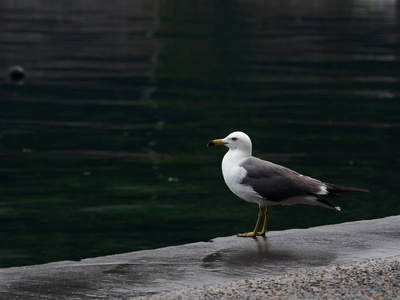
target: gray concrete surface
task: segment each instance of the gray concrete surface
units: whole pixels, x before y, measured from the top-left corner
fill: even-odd
[[[303,229],[269,232],[266,238],[237,238],[236,236],[217,238],[209,242],[202,242],[172,247],[87,259],[78,262],[66,261],[34,266],[0,269],[0,299],[124,299],[136,296],[238,280],[262,275],[265,276],[293,271],[297,269],[363,261],[400,255],[400,215],[387,218]]]
[[[329,266],[297,269],[286,273],[271,275],[265,275],[203,286],[130,298],[132,300],[187,300],[249,300],[272,299],[276,300],[285,299],[329,300],[346,299],[400,299],[400,255],[389,258],[372,259],[344,264],[337,264]]]

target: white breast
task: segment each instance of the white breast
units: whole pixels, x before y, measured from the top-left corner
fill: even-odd
[[[240,165],[243,160],[248,158],[237,157],[233,151],[228,151],[224,157],[222,163],[222,170],[224,179],[226,184],[233,193],[244,200],[250,202],[259,203],[263,201],[259,194],[253,190],[250,186],[242,184],[241,183],[243,179],[247,174],[247,171],[242,167]]]

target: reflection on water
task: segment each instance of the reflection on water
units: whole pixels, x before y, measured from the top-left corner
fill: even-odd
[[[395,1],[274,1],[193,1],[189,3],[169,0],[151,1],[116,1],[111,8],[108,1],[76,1],[72,3],[20,1],[3,1],[0,5],[0,65],[4,75],[0,90],[0,241],[0,266],[4,267],[68,259],[76,259],[198,241],[236,233],[252,227],[257,208],[234,197],[225,186],[220,169],[224,149],[209,152],[205,145],[210,139],[223,137],[235,130],[243,130],[252,137],[255,155],[288,166],[302,173],[333,183],[368,188],[372,193],[362,196],[363,204],[337,201],[344,210],[340,213],[316,207],[274,207],[271,212],[270,230],[311,226],[399,214],[400,208],[397,196],[399,158],[399,8]],[[22,65],[26,71],[25,86],[14,86],[7,83],[7,72],[12,65]]]

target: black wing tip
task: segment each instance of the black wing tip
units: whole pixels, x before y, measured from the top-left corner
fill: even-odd
[[[353,187],[348,187],[342,186],[326,183],[326,186],[330,194],[348,192],[369,192],[369,190],[361,188]]]

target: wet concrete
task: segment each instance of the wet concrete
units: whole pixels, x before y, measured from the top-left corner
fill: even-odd
[[[400,255],[400,215],[381,219],[355,222],[304,229],[269,232],[266,238],[237,238],[236,236],[217,238],[209,242],[202,242],[172,247],[87,259],[78,262],[66,261],[34,266],[0,269],[0,299],[124,299],[135,296],[216,283],[260,275],[278,274],[299,268],[330,265]]]

